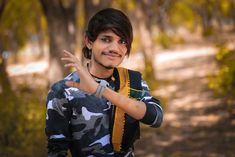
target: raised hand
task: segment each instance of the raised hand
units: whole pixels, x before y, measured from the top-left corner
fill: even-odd
[[[80,78],[80,83],[79,83],[72,81],[66,81],[66,85],[72,87],[78,88],[89,93],[95,93],[96,90],[98,86],[98,84],[92,77],[89,73],[87,69],[83,66],[80,60],[75,56],[69,52],[65,50],[63,51],[65,56],[60,59],[68,62],[63,66],[67,67],[71,67],[75,68]]]

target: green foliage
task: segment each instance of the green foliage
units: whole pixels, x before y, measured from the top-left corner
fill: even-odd
[[[156,37],[154,41],[158,43],[164,48],[169,48],[171,44],[171,39],[170,38],[166,33],[162,32],[158,34],[160,35],[157,36],[157,39]]]
[[[153,74],[154,68],[153,70],[153,65],[152,61],[151,61],[147,59],[145,61],[145,70],[142,72],[144,80],[146,81],[151,90],[152,91],[158,88],[159,84],[158,84],[156,79],[154,75]]]
[[[114,0],[116,1],[112,1],[112,6],[116,8],[117,6],[117,8],[121,8],[122,10],[133,11],[135,9],[136,5],[136,1],[132,0],[129,0],[127,4],[127,1],[123,0]]]
[[[46,145],[45,143],[46,139],[44,133],[45,108],[44,102],[46,97],[44,96],[46,92],[39,88],[34,91],[30,90],[25,87],[21,87],[16,90],[18,91],[15,96],[10,93],[7,95],[0,94],[0,99],[0,125],[0,150],[1,148],[0,155],[2,157],[7,157],[11,156],[16,157],[30,157],[32,156],[37,157],[46,156]]]
[[[223,24],[228,24],[227,22],[233,19],[234,19],[234,11],[235,1],[233,0],[219,0],[221,1],[213,0],[180,0],[173,2],[171,7],[169,11],[169,20],[172,25],[178,27],[185,27],[191,30],[192,31],[196,30],[196,28],[201,28],[202,30],[202,35],[205,36],[213,35],[215,33],[219,30]]]
[[[212,76],[208,79],[210,80],[209,85],[210,88],[214,90],[219,95],[227,99],[227,100],[234,99],[235,97],[235,61],[234,63],[235,57],[235,50],[229,50],[229,49],[225,47],[221,47],[219,51],[217,52],[216,57],[219,66],[219,70],[215,77]]]
[[[211,26],[209,27],[205,27],[202,34],[204,37],[207,37],[212,35],[216,32],[214,28]]]
[[[43,19],[41,8],[40,4],[39,4],[38,0],[23,0],[19,1],[15,0],[8,0],[1,18],[0,25],[0,39],[3,43],[3,47],[6,49],[12,49],[12,48],[16,50],[20,48],[25,45],[32,35],[37,33],[40,29],[45,29],[45,23]]]
[[[184,43],[184,39],[179,36],[175,35],[171,35],[171,36],[164,32],[161,32],[155,39],[154,37],[154,42],[161,45],[162,47],[166,49],[170,47],[171,45],[176,44],[180,44]]]
[[[195,22],[196,24],[199,20],[199,16],[193,12],[193,10],[189,7],[188,3],[181,1],[176,1],[172,6],[169,12],[169,19],[170,23],[174,26],[181,27],[183,26],[191,30],[194,30],[195,28]]]
[[[229,3],[230,2],[226,0],[222,0],[220,1],[221,3],[221,13],[224,15],[229,15],[230,9],[233,9],[229,7],[231,7]]]
[[[235,49],[231,50],[225,47],[226,46],[221,46],[215,57],[218,63],[219,69],[216,75],[214,76],[209,76],[209,87],[214,90],[217,95],[223,99],[230,117],[233,117],[235,113],[234,107],[235,97],[235,61],[234,63],[235,57]]]
[[[226,47],[222,46],[218,52],[217,52],[216,56],[215,56],[217,61],[220,62],[225,62],[226,65],[226,62],[225,61],[230,57],[231,53],[231,51]]]

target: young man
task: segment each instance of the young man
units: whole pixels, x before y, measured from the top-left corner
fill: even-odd
[[[115,9],[109,8],[100,11],[93,16],[89,22],[85,37],[85,45],[83,49],[83,54],[89,61],[86,67],[82,66],[80,60],[66,50],[62,59],[66,62],[65,67],[74,67],[76,71],[67,76],[65,79],[58,82],[53,85],[48,93],[47,102],[46,133],[48,137],[48,156],[53,157],[63,157],[67,156],[67,151],[69,148],[73,157],[134,157],[133,148],[134,141],[139,138],[139,122],[142,122],[153,127],[158,127],[162,124],[163,113],[158,100],[154,98],[149,94],[148,87],[139,72],[117,67],[130,52],[133,36],[131,23],[124,13]]]

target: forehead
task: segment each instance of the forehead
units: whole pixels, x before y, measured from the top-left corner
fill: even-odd
[[[107,31],[100,32],[98,36],[105,36],[114,38],[121,39],[119,38],[121,37],[116,34],[111,30],[105,30]]]

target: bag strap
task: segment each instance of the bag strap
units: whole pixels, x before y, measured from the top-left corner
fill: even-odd
[[[117,106],[115,111],[114,118],[114,123],[112,133],[112,142],[114,149],[114,151],[118,152],[121,151],[121,148],[124,131],[125,119],[125,114],[123,110],[118,107]],[[117,68],[119,74],[120,82],[120,87],[118,92],[122,95],[128,96],[129,98],[130,92],[130,81],[129,76],[128,69],[122,68]]]

